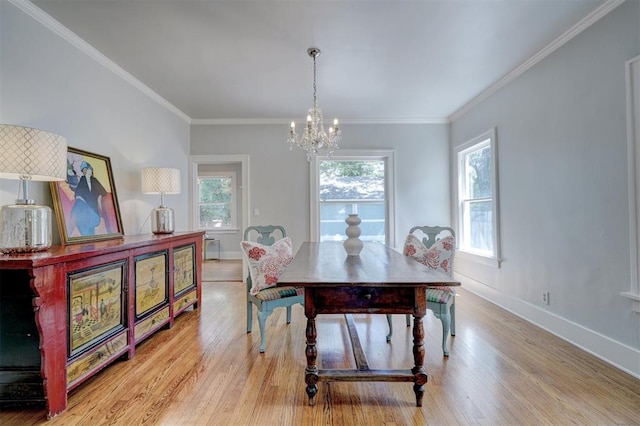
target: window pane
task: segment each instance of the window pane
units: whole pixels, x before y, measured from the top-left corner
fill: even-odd
[[[341,241],[346,239],[345,231],[347,226],[345,220],[350,213],[358,213],[361,220],[360,228],[362,232],[360,238],[364,241],[374,241],[385,243],[385,235],[386,215],[384,202],[377,202],[373,203],[320,203],[320,241]]]
[[[333,200],[384,200],[384,161],[327,161],[325,160],[320,162],[320,201]]]
[[[232,179],[228,177],[208,177],[204,178],[202,176],[199,180],[199,203],[230,203],[232,198]]]
[[[386,243],[385,236],[386,219],[385,202],[376,202],[374,203],[364,203],[358,204],[358,214],[362,221],[360,225],[362,233],[360,238],[364,241],[373,241],[383,243]]]
[[[465,156],[465,170],[467,186],[466,189],[467,193],[465,198],[472,199],[492,197],[492,181],[491,158],[491,147],[488,145],[480,149],[472,152]]]
[[[493,229],[492,206],[492,200],[487,201],[469,202],[464,202],[464,231],[467,238],[465,240],[465,248],[489,253],[493,253]]]
[[[199,176],[198,181],[198,190],[199,198],[198,202],[199,218],[199,228],[204,229],[229,228],[235,226],[235,218],[231,216],[235,210],[234,203],[234,194],[235,176],[231,175],[226,175],[204,176]]]
[[[207,228],[228,227],[232,226],[231,219],[231,204],[200,204],[199,208],[200,210],[200,214],[199,219],[201,228]]]

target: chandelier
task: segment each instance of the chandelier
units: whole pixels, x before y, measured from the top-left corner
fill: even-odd
[[[328,135],[324,128],[322,111],[317,107],[316,68],[316,59],[321,53],[320,49],[315,47],[311,47],[307,49],[308,55],[313,58],[313,107],[307,111],[306,125],[300,139],[295,130],[295,122],[292,121],[289,136],[287,140],[291,150],[296,146],[306,151],[308,162],[314,156],[320,153],[323,153],[330,157],[334,151],[338,149],[341,138],[341,131],[338,126],[338,120],[334,118],[333,127],[329,127]]]

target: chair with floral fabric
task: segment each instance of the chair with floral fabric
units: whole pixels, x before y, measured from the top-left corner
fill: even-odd
[[[412,228],[405,242],[403,252],[405,256],[409,256],[431,268],[441,271],[452,276],[455,247],[455,234],[452,228],[436,226],[417,226]],[[444,356],[449,356],[448,335],[455,336],[455,290],[450,287],[429,287],[427,291],[427,308],[432,310],[435,316],[441,320],[443,330],[442,347]],[[386,340],[390,342],[393,331],[391,315],[386,315],[389,326],[389,333]],[[406,319],[407,326],[411,326],[411,316],[407,314]],[[423,234],[422,240],[415,234]]]
[[[252,332],[252,305],[257,306],[258,320],[261,336],[260,352],[264,354],[266,346],[266,320],[275,307],[286,307],[286,320],[288,325],[291,321],[291,306],[297,303],[304,305],[304,289],[295,287],[275,287],[279,276],[283,273],[293,257],[291,239],[287,237],[285,229],[281,226],[267,225],[269,226],[250,226],[245,229],[241,248],[249,273],[246,279],[247,291],[247,333]],[[280,239],[276,240],[279,235]]]

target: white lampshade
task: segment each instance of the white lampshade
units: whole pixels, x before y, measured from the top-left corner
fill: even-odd
[[[29,181],[64,181],[67,177],[67,140],[63,137],[49,132],[26,127],[0,124],[0,178],[21,180],[22,198],[17,199],[15,205],[2,206],[0,217],[0,252],[10,253],[33,252],[49,249],[52,242],[51,221],[52,214],[50,207],[37,205],[29,196]]]
[[[67,176],[67,142],[64,137],[48,132],[36,129],[20,126],[0,124],[0,150],[2,154],[0,158],[0,178],[11,179],[19,179],[23,177],[36,181],[64,181]]]
[[[142,192],[146,194],[179,194],[181,191],[180,170],[175,168],[166,168],[153,167],[142,169]]]

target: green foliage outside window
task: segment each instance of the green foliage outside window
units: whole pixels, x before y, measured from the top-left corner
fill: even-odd
[[[470,183],[469,188],[471,193],[468,194],[468,198],[490,198],[492,195],[492,180],[491,157],[491,149],[489,145],[479,150],[469,154],[467,160],[471,170],[469,174]]]
[[[320,170],[321,178],[357,177],[384,178],[384,162],[380,161],[325,161],[320,162]]]

